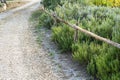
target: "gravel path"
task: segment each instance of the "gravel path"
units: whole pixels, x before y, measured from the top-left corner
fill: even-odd
[[[36,10],[38,8],[39,4],[35,3],[32,6],[28,7],[28,4],[26,8],[19,8],[3,13],[0,14],[0,51],[0,80],[59,80],[59,76],[58,78],[53,71],[49,58],[47,58],[48,55],[44,54],[47,52],[42,49],[38,48],[38,46],[35,41],[35,37],[33,35],[31,30],[30,29],[31,25],[29,24],[28,20],[30,16],[32,11]],[[22,9],[23,10],[18,10],[18,9]],[[8,18],[5,18],[6,17]]]

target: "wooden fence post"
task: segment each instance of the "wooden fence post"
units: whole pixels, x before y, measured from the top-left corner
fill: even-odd
[[[75,29],[74,38],[74,39],[75,44],[78,40],[78,29]],[[75,24],[78,25],[78,22]]]

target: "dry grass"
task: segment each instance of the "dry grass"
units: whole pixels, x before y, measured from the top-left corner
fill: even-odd
[[[27,3],[28,2],[9,2],[7,8],[7,10],[9,10],[23,5]],[[1,12],[5,11],[2,6],[1,8],[0,6],[0,12]]]

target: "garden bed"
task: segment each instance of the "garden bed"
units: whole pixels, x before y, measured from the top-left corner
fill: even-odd
[[[54,13],[54,16],[57,16],[56,15],[62,19],[63,20],[65,20],[61,22],[65,22],[66,21],[72,24],[76,24],[77,25],[81,28],[85,29],[100,36],[111,40],[120,44],[120,19],[120,13],[119,4],[115,5],[114,3],[111,3],[111,5],[108,5],[108,2],[105,2],[103,6],[103,2],[97,1],[100,2],[101,3],[97,5],[97,2],[96,3],[92,2],[93,3],[89,2],[92,0],[85,0],[81,2],[81,0],[79,0],[73,1],[75,0],[57,1],[56,3],[56,0],[51,1],[43,0],[43,2],[44,8],[42,8],[39,19],[39,26],[46,27],[50,29],[52,29],[52,39],[58,46],[61,51],[67,53],[65,52],[69,52],[73,53],[71,54],[74,60],[79,62],[80,64],[84,64],[87,66],[87,70],[90,75],[92,75],[92,80],[120,80],[120,58],[119,53],[120,55],[120,49],[116,48],[101,41],[99,41],[93,38],[88,35],[78,32],[71,28],[67,25],[62,23],[60,23],[60,20],[52,19],[54,18],[48,15]],[[77,39],[75,42],[74,40],[77,35]],[[46,12],[41,12],[44,11]],[[100,0],[102,1],[104,0]]]

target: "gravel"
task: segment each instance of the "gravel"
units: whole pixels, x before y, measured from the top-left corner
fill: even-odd
[[[41,48],[39,48],[37,44],[30,28],[31,26],[28,21],[32,11],[36,10],[38,8],[39,4],[37,3],[31,4],[33,4],[28,6],[30,7],[22,8],[22,10],[15,9],[14,12],[13,12],[9,14],[9,12],[13,11],[13,10],[6,12],[10,15],[9,16],[5,16],[3,15],[8,15],[4,13],[4,14],[0,14],[0,16],[4,16],[4,17],[1,18],[0,21],[0,80],[59,80],[58,76],[55,74],[54,73],[52,68],[50,62],[49,58],[47,58],[46,51],[45,51]]]

